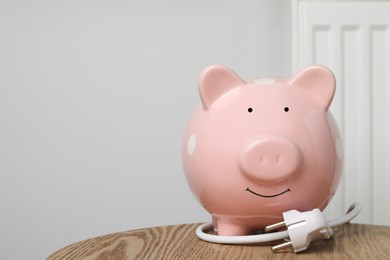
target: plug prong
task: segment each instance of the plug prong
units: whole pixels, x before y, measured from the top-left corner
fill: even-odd
[[[272,251],[275,252],[288,247],[292,246],[292,242],[290,241],[283,243],[272,247]]]
[[[276,223],[265,227],[265,232],[268,232],[282,227],[286,226],[285,222],[284,221],[282,222]]]

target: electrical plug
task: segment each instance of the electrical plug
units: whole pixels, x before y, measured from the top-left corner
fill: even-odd
[[[277,245],[272,247],[272,251],[276,252],[276,251],[292,246],[295,253],[300,252],[306,250],[309,246],[312,241],[318,239],[323,238],[328,239],[333,236],[333,231],[329,225],[325,217],[322,212],[318,209],[313,209],[312,211],[300,212],[296,210],[291,210],[283,213],[284,221],[266,227],[265,230],[267,232],[286,226],[290,240],[290,241]]]

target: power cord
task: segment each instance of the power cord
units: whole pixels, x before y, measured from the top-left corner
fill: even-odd
[[[284,248],[292,246],[295,253],[296,253],[306,250],[312,241],[321,238],[330,239],[333,235],[333,230],[330,228],[349,222],[360,213],[361,209],[360,203],[356,202],[351,204],[345,216],[329,221],[328,222],[322,212],[318,209],[313,209],[312,211],[300,212],[296,210],[291,210],[283,213],[284,221],[265,227],[265,233],[285,226],[287,230],[278,232],[244,236],[219,236],[206,233],[206,231],[212,229],[213,227],[211,223],[201,224],[196,230],[196,235],[201,239],[212,243],[229,244],[247,244],[271,242],[272,241],[284,239],[289,239],[289,241],[272,247],[272,251],[275,252]]]

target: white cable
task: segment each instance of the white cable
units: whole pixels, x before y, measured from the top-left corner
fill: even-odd
[[[201,239],[210,242],[214,243],[229,244],[244,244],[261,243],[266,242],[283,239],[288,237],[288,232],[284,231],[266,234],[255,235],[237,236],[222,236],[209,234],[204,231],[212,228],[212,223],[207,223],[199,226],[196,230],[196,235]]]
[[[214,243],[227,244],[248,244],[269,242],[284,239],[289,237],[288,231],[282,231],[278,232],[255,235],[239,236],[222,236],[209,234],[204,231],[209,230],[213,227],[211,223],[201,224],[196,230],[197,237],[205,241]],[[355,202],[349,207],[347,213],[342,217],[329,221],[328,224],[331,228],[332,227],[343,224],[348,222],[357,216],[361,212],[361,207],[359,203]]]
[[[348,222],[355,218],[361,211],[361,206],[359,202],[353,202],[349,207],[346,214],[343,216],[339,218],[329,221],[328,222],[329,226],[334,227]]]

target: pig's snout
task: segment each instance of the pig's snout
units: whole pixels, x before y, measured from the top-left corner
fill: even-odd
[[[299,172],[302,167],[303,161],[302,153],[300,147],[294,141],[284,137],[274,136],[265,136],[252,142],[243,148],[239,155],[239,164],[245,175],[253,181],[263,183],[281,182],[289,178]]]

